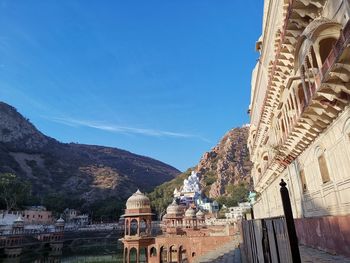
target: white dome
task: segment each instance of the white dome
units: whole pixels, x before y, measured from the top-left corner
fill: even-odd
[[[146,208],[150,208],[150,202],[149,198],[142,193],[138,190],[127,200],[126,204],[126,208],[129,209],[137,209]]]

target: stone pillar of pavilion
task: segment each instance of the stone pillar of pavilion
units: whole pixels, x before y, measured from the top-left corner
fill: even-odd
[[[124,253],[123,262],[127,263],[131,262],[135,262],[139,263],[148,261],[148,246],[154,243],[154,239],[151,235],[151,231],[152,215],[149,198],[138,190],[126,201],[126,208],[124,216],[123,214],[125,225],[124,237],[121,240],[124,246]]]

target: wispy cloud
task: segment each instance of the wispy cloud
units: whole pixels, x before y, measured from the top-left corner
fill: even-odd
[[[187,138],[196,138],[206,142],[211,143],[209,140],[201,136],[187,133],[183,133],[170,131],[159,130],[153,129],[138,128],[134,127],[111,124],[99,121],[84,120],[80,120],[71,118],[64,118],[54,117],[52,118],[48,118],[52,121],[66,125],[74,127],[87,127],[114,133],[133,134],[137,134],[146,136],[159,137],[164,137]]]

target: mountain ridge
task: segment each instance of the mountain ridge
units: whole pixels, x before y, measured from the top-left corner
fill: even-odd
[[[110,147],[73,143],[62,143],[42,133],[27,119],[22,116],[13,106],[0,101],[0,173],[8,172],[13,173],[26,180],[31,182],[34,195],[43,196],[52,193],[68,195],[78,199],[82,199],[86,204],[113,197],[117,200],[124,200],[138,188],[149,191],[158,185],[174,178],[181,172],[175,168],[152,158],[132,153],[126,150]]]

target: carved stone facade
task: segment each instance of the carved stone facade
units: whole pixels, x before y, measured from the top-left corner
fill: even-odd
[[[250,109],[251,118],[250,133],[248,141],[249,149],[254,166],[252,172],[255,190],[259,193],[259,197],[253,208],[255,217],[260,218],[283,215],[279,189],[279,183],[282,178],[286,181],[290,192],[294,216],[298,218],[319,217],[319,221],[326,216],[341,216],[350,222],[350,63],[350,0],[265,0],[263,27],[263,34],[255,46],[261,55],[252,75],[252,95]],[[349,231],[350,227],[339,226],[335,223],[329,227]],[[303,225],[300,219],[298,225]],[[304,233],[298,233],[301,237]]]

